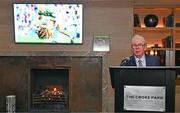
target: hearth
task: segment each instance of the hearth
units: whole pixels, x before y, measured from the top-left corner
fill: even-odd
[[[30,75],[31,75],[30,83],[31,83],[30,95],[31,99],[31,111],[69,111],[69,73],[69,69],[65,69],[61,68],[62,69],[31,69]]]

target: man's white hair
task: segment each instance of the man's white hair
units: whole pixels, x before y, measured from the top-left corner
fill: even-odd
[[[134,41],[138,39],[138,40],[142,40],[143,43],[146,44],[145,38],[142,36],[137,34],[133,36],[132,39],[131,43],[135,42]]]

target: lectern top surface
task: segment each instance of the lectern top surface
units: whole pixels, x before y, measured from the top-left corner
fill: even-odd
[[[151,68],[149,69],[154,68],[164,68],[168,69],[166,68],[171,69],[175,69],[180,68],[180,66],[149,66],[143,67],[129,66],[109,66],[109,68],[136,68],[134,69],[139,68],[137,69],[141,68],[139,69],[144,68]]]

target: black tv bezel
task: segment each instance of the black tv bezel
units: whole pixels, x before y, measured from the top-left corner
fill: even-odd
[[[17,44],[32,44],[35,45],[33,44],[37,45],[36,44],[40,45],[38,44],[42,45],[40,44],[45,45],[83,45],[84,39],[84,4],[82,3],[78,3],[80,2],[76,3],[72,2],[74,3],[68,3],[70,2],[66,3],[62,2],[64,3],[37,3],[25,2],[21,3],[23,2],[14,2],[13,4],[12,2],[13,17],[12,16],[13,26],[13,33],[14,43]],[[47,43],[33,42],[16,42],[15,35],[15,26],[14,15],[15,17],[14,10],[14,4],[77,4],[82,5],[82,42],[80,43]]]

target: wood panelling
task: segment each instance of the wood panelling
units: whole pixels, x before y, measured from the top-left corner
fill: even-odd
[[[15,51],[88,51],[92,51],[93,41],[93,36],[96,35],[109,35],[111,38],[111,51],[113,52],[109,52],[109,63],[110,65],[114,65],[118,64],[119,60],[124,57],[129,55],[130,53],[129,44],[130,46],[129,40],[132,34],[132,13],[132,1],[122,0],[70,0],[67,2],[67,0],[29,0],[24,0],[26,1],[18,0],[11,1],[5,0],[1,0],[0,3],[0,15],[1,13],[0,20],[0,41],[0,52],[3,51],[10,51],[8,52]],[[81,45],[62,45],[56,44],[52,45],[44,44],[15,44],[14,41],[14,37],[13,14],[13,9],[12,4],[17,2],[19,3],[76,3],[83,3],[84,5],[84,20],[83,33],[84,31],[83,38],[83,44]],[[123,42],[128,42],[126,43]]]
[[[165,6],[169,7],[178,6],[180,5],[180,0],[134,0],[134,5],[137,6],[153,6],[151,7],[158,6]]]
[[[37,51],[72,51],[74,52],[79,51],[83,51],[87,52],[92,51],[93,41],[93,35],[109,35],[111,38],[111,49],[108,53],[108,61],[107,65],[119,65],[122,59],[130,55],[131,53],[130,44],[130,40],[132,36],[133,26],[133,5],[140,6],[140,5],[147,6],[152,5],[161,6],[159,5],[168,6],[175,6],[180,5],[180,0],[67,0],[12,0],[0,0],[0,15],[1,13],[0,20],[0,52],[9,51],[7,52],[16,51]],[[83,45],[62,45],[56,44],[52,45],[46,44],[15,44],[14,41],[13,12],[12,3],[16,2],[29,3],[65,3],[63,2],[70,3],[84,3],[84,20],[83,33],[84,31],[83,38]],[[102,109],[106,112],[113,112],[114,108],[114,94],[113,90],[110,85],[108,85],[109,89],[107,103],[103,103],[107,107]],[[179,102],[180,98],[179,93],[179,87],[175,87],[177,88],[176,101],[176,111],[180,111],[178,108],[180,108]],[[111,81],[109,79],[108,83]]]
[[[15,0],[11,1],[7,0],[0,0],[0,15],[1,13],[0,20],[0,53],[5,51],[10,52],[32,51],[30,52],[47,51],[74,51],[72,52],[81,51],[88,52],[92,51],[93,43],[93,35],[107,35],[111,37],[111,49],[109,53],[108,51],[107,68],[110,65],[119,65],[121,61],[124,57],[129,56],[131,52],[130,49],[130,40],[132,35],[133,19],[133,4],[132,0],[67,0],[52,0]],[[84,14],[83,18],[84,22],[83,31],[84,32],[83,37],[83,45],[62,45],[56,44],[52,45],[46,44],[14,44],[14,36],[13,15],[13,11],[12,4],[17,2],[26,3],[62,3],[66,2],[67,3],[84,3]],[[114,108],[114,94],[113,90],[110,85],[110,79],[108,85],[109,88],[107,94],[109,97],[106,102],[103,103],[103,111],[108,112],[113,112]]]

